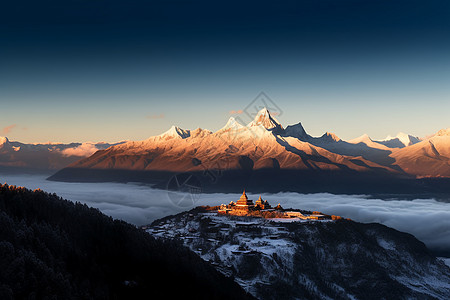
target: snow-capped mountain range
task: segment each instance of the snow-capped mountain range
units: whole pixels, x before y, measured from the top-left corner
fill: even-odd
[[[246,125],[240,123],[232,116],[224,126],[215,132],[200,128],[189,130],[174,126],[162,134],[140,141],[129,141],[114,145],[102,144],[84,144],[56,145],[50,144],[32,145],[10,142],[4,137],[0,142],[0,160],[3,165],[19,163],[25,160],[16,158],[22,153],[30,153],[40,148],[45,153],[44,160],[51,153],[57,153],[58,159],[65,158],[62,163],[46,163],[51,168],[64,167],[64,162],[68,162],[67,166],[49,179],[68,181],[143,181],[148,182],[158,181],[160,174],[176,174],[186,172],[203,172],[218,171],[220,176],[229,171],[234,172],[232,180],[243,172],[263,173],[272,172],[275,179],[270,185],[274,185],[277,180],[287,185],[288,181],[279,172],[296,177],[306,186],[311,174],[329,174],[328,179],[321,178],[323,183],[341,178],[335,174],[352,175],[357,182],[362,174],[376,179],[391,176],[406,178],[450,178],[450,129],[444,129],[432,136],[423,140],[404,133],[377,142],[366,135],[347,141],[341,139],[333,133],[327,132],[319,137],[310,136],[300,123],[285,127],[265,108],[258,112],[254,119]],[[317,180],[310,183],[317,184]]]
[[[206,168],[237,169],[248,167],[255,169],[269,168],[327,170],[352,170],[360,172],[382,172],[409,174],[416,176],[443,177],[450,177],[450,166],[448,162],[450,147],[450,137],[445,130],[428,139],[422,141],[416,137],[402,133],[376,142],[366,135],[346,142],[332,133],[327,132],[322,137],[312,137],[306,132],[301,123],[285,127],[265,108],[260,110],[253,121],[246,125],[240,124],[232,116],[224,127],[215,132],[199,128],[195,130],[188,130],[173,126],[163,134],[140,141],[131,141],[99,151],[87,158],[73,163],[70,167],[79,168],[145,170],[182,172],[191,171],[200,171]]]
[[[370,148],[365,145],[353,144],[342,141],[333,134],[326,134],[318,139],[308,135],[300,123],[284,129],[282,125],[271,115],[267,109],[263,109],[256,116],[254,120],[247,125],[239,124],[234,118],[230,118],[224,127],[215,132],[199,128],[195,130],[186,130],[174,126],[164,133],[142,141],[129,142],[100,151],[88,158],[81,160],[69,166],[79,168],[116,169],[149,170],[183,172],[219,168],[224,170],[248,168],[252,169],[271,168],[294,169],[318,169],[331,170],[344,168],[361,171],[368,171],[372,168],[379,168],[388,170],[389,166],[381,165],[377,162],[373,162],[361,155],[363,149]],[[356,158],[338,151],[332,151],[327,148],[333,148],[336,143],[342,148],[348,148],[360,157]]]

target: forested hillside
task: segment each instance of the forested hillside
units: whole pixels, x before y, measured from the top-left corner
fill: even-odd
[[[140,299],[186,297],[193,299],[243,299],[250,298],[236,283],[220,274],[196,255],[176,242],[157,240],[130,224],[110,218],[99,211],[82,204],[70,202],[59,197],[39,190],[31,191],[21,187],[10,186],[0,184],[0,299],[43,299],[47,298],[70,299]]]

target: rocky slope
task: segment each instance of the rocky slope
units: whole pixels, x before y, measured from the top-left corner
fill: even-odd
[[[450,177],[450,128],[441,130],[429,139],[423,141],[407,147],[399,149],[393,152],[391,156],[395,159],[397,165],[401,167],[405,172],[421,177]]]
[[[363,224],[347,220],[325,221],[278,219],[268,219],[219,215],[216,212],[199,207],[191,211],[156,221],[146,229],[152,235],[161,239],[178,239],[224,274],[234,279],[247,291],[259,299],[446,299],[450,292],[450,268],[441,261],[430,254],[425,245],[411,235],[403,233],[379,224]]]

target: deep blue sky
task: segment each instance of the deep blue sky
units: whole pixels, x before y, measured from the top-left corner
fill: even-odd
[[[0,4],[0,130],[11,139],[29,142],[144,139],[164,131],[173,124],[190,129],[199,127],[216,130],[223,126],[233,111],[243,109],[262,91],[269,95],[282,110],[279,120],[285,125],[301,121],[311,135],[320,135],[325,131],[332,131],[342,138],[349,139],[365,133],[377,139],[403,131],[420,136],[425,136],[450,125],[448,114],[450,108],[450,0],[416,1],[350,0],[246,1],[150,1],[140,0],[124,1],[110,0],[18,1]],[[243,113],[241,119],[249,121]]]

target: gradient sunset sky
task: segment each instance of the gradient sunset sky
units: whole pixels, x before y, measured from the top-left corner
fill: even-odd
[[[163,132],[173,124],[187,129],[206,128],[214,131],[223,126],[233,111],[243,110],[262,90],[283,110],[278,118],[284,126],[300,122],[311,135],[318,136],[327,131],[333,132],[343,139],[350,139],[366,133],[376,140],[401,131],[423,137],[450,126],[450,0],[408,1],[363,0],[229,1],[72,0],[48,1],[12,1],[0,4],[0,135],[24,142],[70,141],[101,141],[140,140]]]

